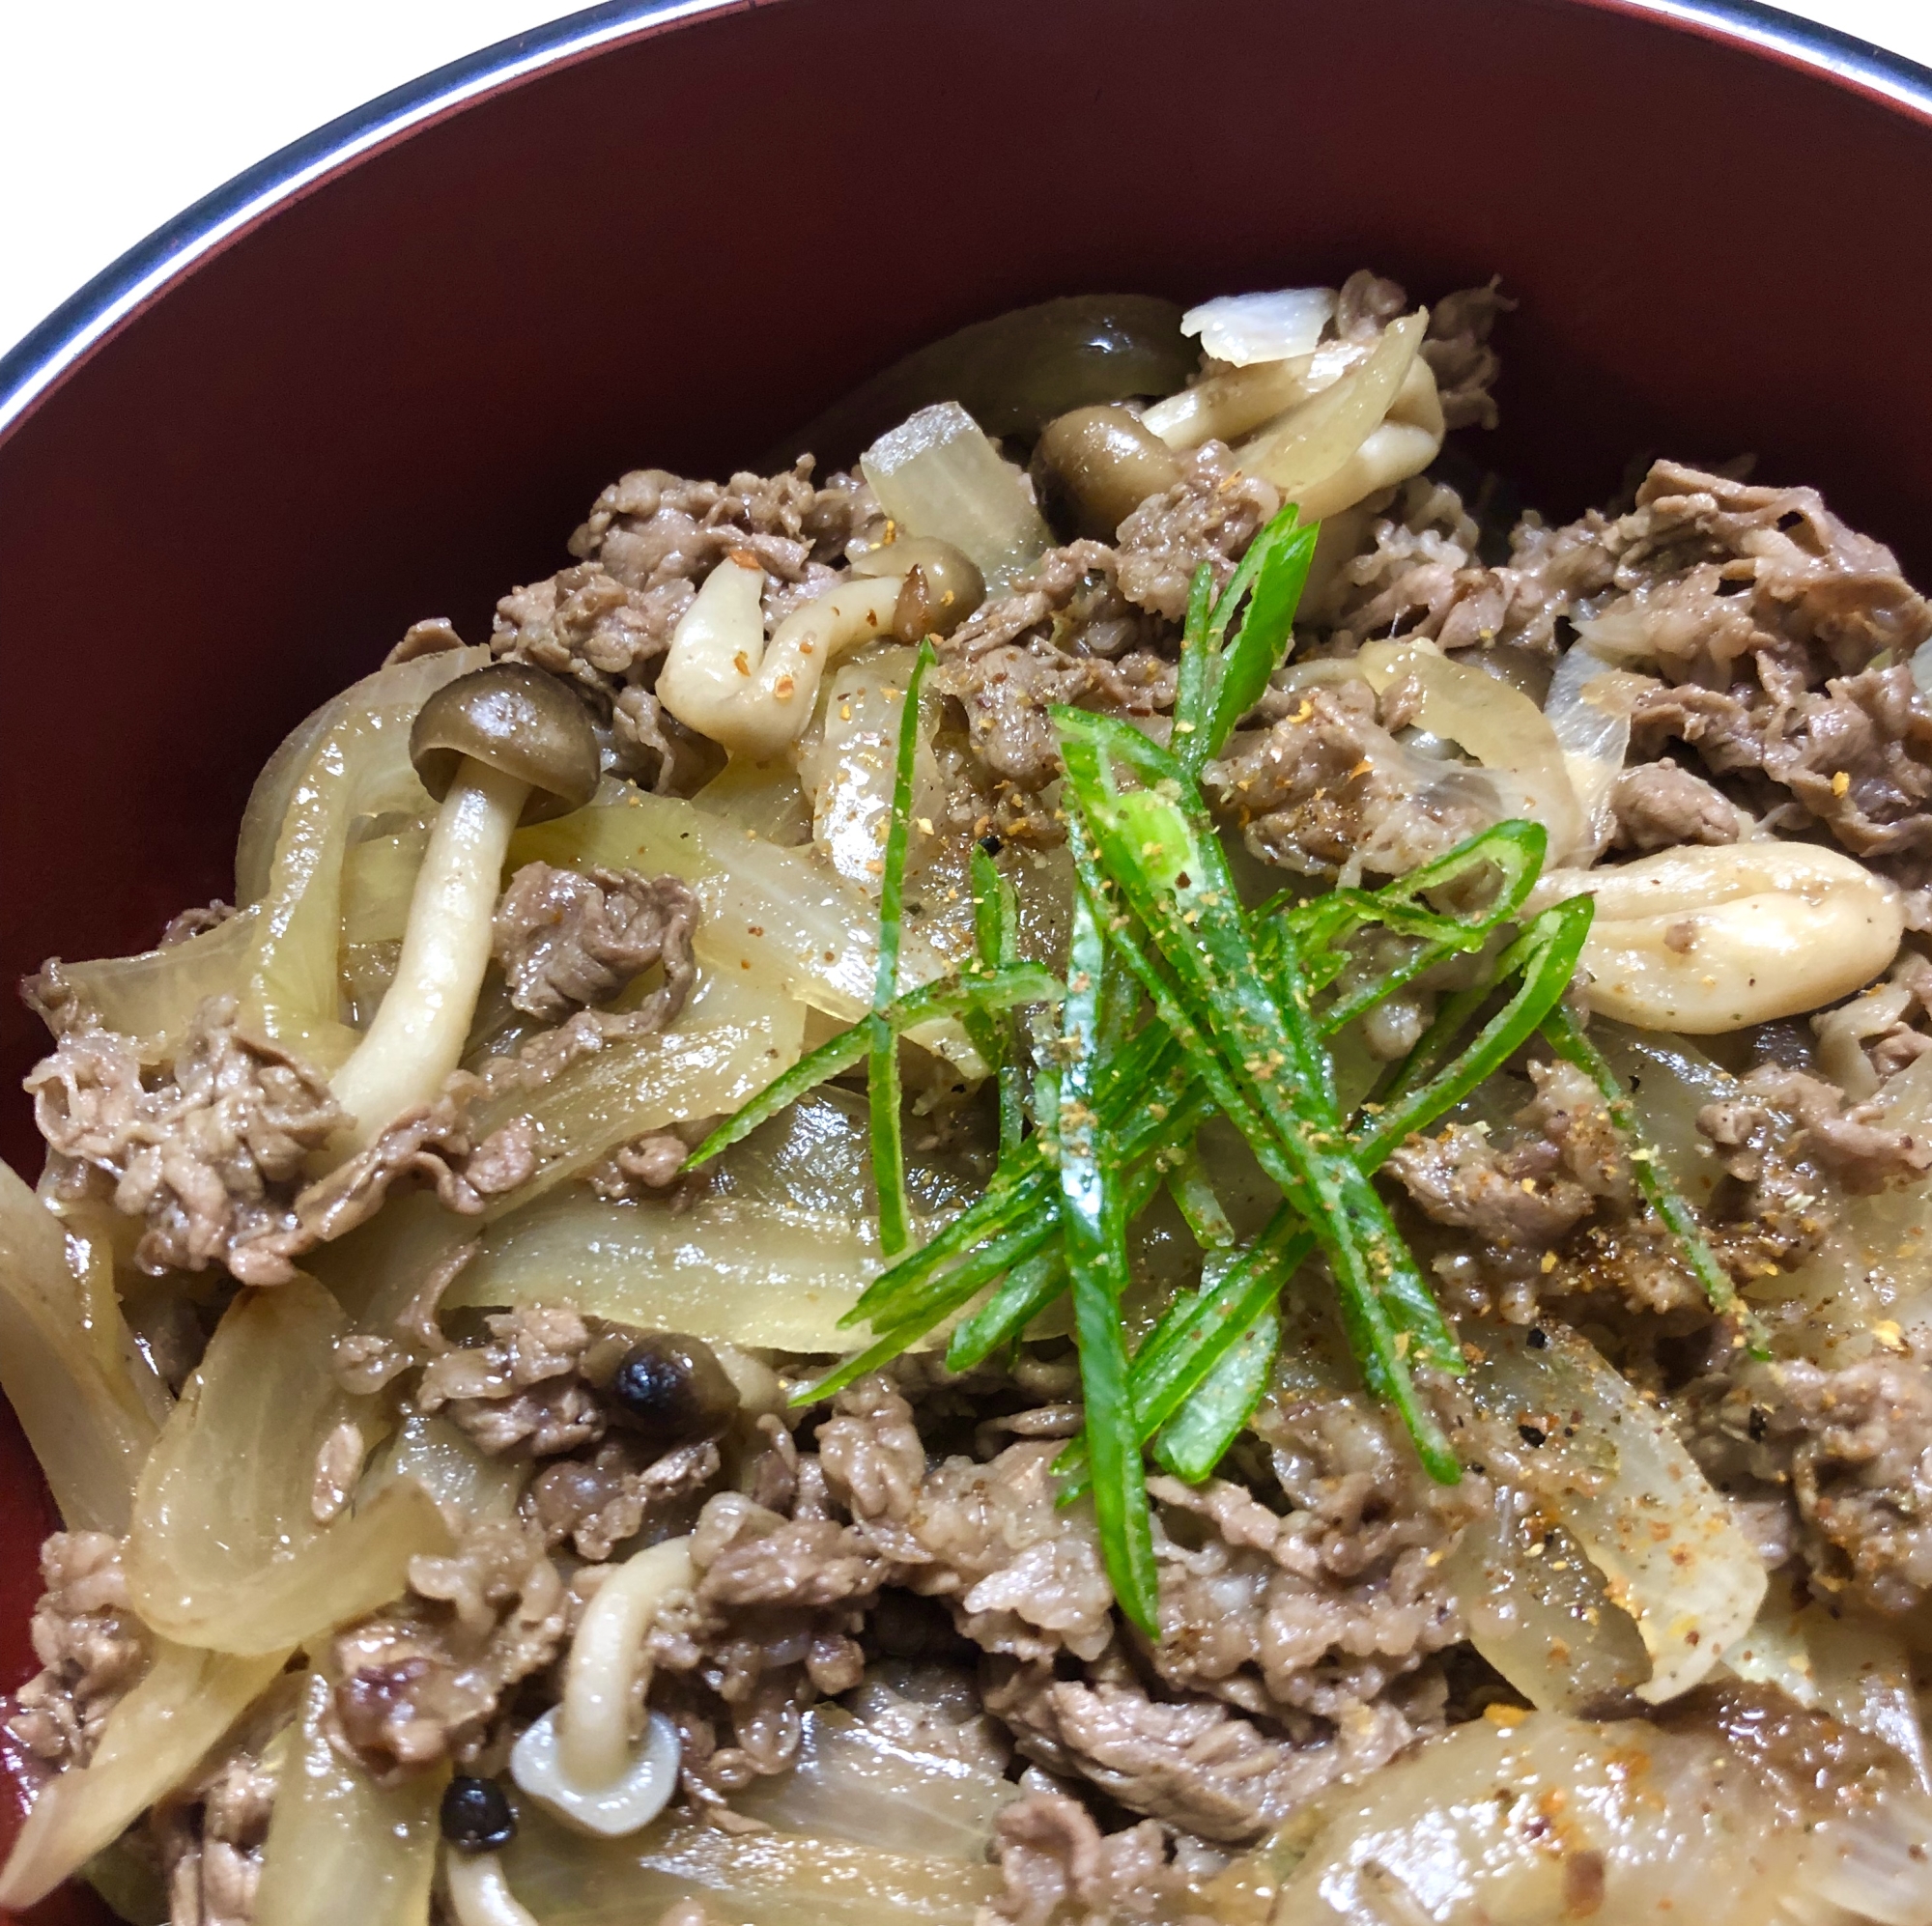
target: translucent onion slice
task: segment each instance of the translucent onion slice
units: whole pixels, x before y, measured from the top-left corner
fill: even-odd
[[[1220,297],[1191,308],[1181,317],[1181,332],[1199,337],[1205,355],[1236,367],[1312,354],[1337,310],[1337,293],[1330,288],[1305,287]]]
[[[1647,1402],[1584,1341],[1560,1327],[1541,1327],[1542,1345],[1533,1349],[1521,1330],[1484,1326],[1467,1385],[1487,1427],[1489,1454],[1574,1538],[1605,1576],[1610,1598],[1634,1619],[1652,1662],[1651,1676],[1636,1692],[1651,1703],[1663,1703],[1696,1685],[1753,1621],[1766,1592],[1766,1572],[1744,1536],[1654,1402]]]
[[[85,1769],[67,1770],[41,1789],[0,1879],[0,1909],[11,1913],[42,1898],[122,1833],[145,1810],[185,1779],[283,1667],[287,1649],[242,1657],[157,1641],[148,1672],[110,1714],[94,1757]]]
[[[1709,1202],[1724,1175],[1709,1139],[1696,1129],[1696,1117],[1705,1106],[1735,1096],[1737,1080],[1689,1039],[1666,1032],[1641,1031],[1602,1019],[1592,1027],[1592,1036],[1631,1095],[1638,1138],[1652,1150],[1688,1200],[1700,1206]]]
[[[1311,520],[1320,520],[1350,507],[1374,488],[1401,478],[1401,474],[1379,472],[1388,463],[1378,463],[1372,476],[1355,462],[1359,451],[1385,423],[1409,379],[1426,326],[1426,315],[1419,312],[1392,322],[1367,358],[1332,383],[1263,428],[1234,450],[1241,469],[1270,481]],[[1442,421],[1436,405],[1433,439],[1425,422],[1414,423],[1420,459],[1401,472],[1420,472],[1440,446]],[[1417,390],[1435,394],[1433,380],[1416,382]]]
[[[1716,1733],[1662,1730],[1637,1720],[1602,1724],[1535,1712],[1507,1726],[1482,1718],[1427,1741],[1358,1787],[1337,1792],[1298,1818],[1225,1884],[1254,1892],[1275,1884],[1273,1918],[1299,1926],[1548,1926],[1584,1917],[1613,1922],[1693,1919],[1703,1926],[1775,1926],[1775,1921],[1917,1926],[1932,1920],[1932,1807],[1913,1793],[1878,1790],[1853,1815],[1797,1824]]]
[[[1549,834],[1550,862],[1561,863],[1590,840],[1590,827],[1571,781],[1561,747],[1548,719],[1522,692],[1425,643],[1378,642],[1365,646],[1357,660],[1358,671],[1379,694],[1402,677],[1413,677],[1422,694],[1415,726],[1454,742],[1477,759],[1503,790],[1508,813],[1542,822]]]
[[[259,1926],[425,1926],[439,1843],[438,1808],[449,1771],[446,1764],[402,1773],[391,1786],[380,1786],[329,1743],[323,1723],[331,1697],[327,1680],[312,1673],[303,1686],[299,1723],[287,1735],[253,1913]]]
[[[731,1114],[798,1061],[804,1034],[804,1010],[796,1002],[777,1001],[761,1025],[722,1023],[676,1027],[659,1034],[615,1042],[580,1059],[534,1091],[513,1090],[477,1110],[472,1124],[479,1138],[515,1117],[527,1117],[535,1124],[544,1161],[528,1182],[494,1201],[486,1216],[493,1221],[524,1206],[638,1136],[678,1121]]]
[[[1651,1663],[1635,1625],[1611,1600],[1605,1579],[1568,1532],[1542,1517],[1533,1499],[1505,1486],[1497,1489],[1495,1510],[1468,1526],[1443,1567],[1477,1652],[1534,1705],[1542,1710],[1577,1714],[1633,1691],[1650,1677]]]
[[[1544,706],[1589,833],[1571,860],[1589,862],[1606,846],[1613,829],[1609,807],[1610,793],[1629,751],[1633,706],[1646,680],[1622,670],[1579,638],[1559,658]]]
[[[340,1307],[319,1284],[302,1279],[238,1300],[222,1319],[203,1360],[149,1458],[136,1491],[126,1558],[135,1608],[150,1627],[179,1643],[248,1655],[286,1650],[399,1596],[412,1555],[447,1551],[453,1541],[436,1501],[414,1482],[393,1482],[327,1524],[317,1523],[313,1507],[318,1451],[340,1423],[357,1423],[369,1437],[380,1430],[376,1400],[353,1400],[337,1388],[329,1371],[331,1345],[349,1326]]]
[[[799,776],[811,801],[813,840],[835,871],[875,900],[882,891],[884,843],[890,823],[904,692],[916,653],[910,647],[893,646],[872,649],[839,666],[827,686],[821,716],[799,747]],[[936,841],[935,820],[943,816],[944,783],[930,746],[937,711],[928,704],[931,713],[922,718],[911,814],[914,826],[908,848],[908,875],[916,874]]]
[[[394,833],[351,843],[344,854],[343,877],[342,942],[348,946],[399,941],[404,934],[416,878],[429,839],[428,823],[419,823]]]
[[[359,1038],[339,1017],[338,959],[343,899],[343,864],[351,831],[358,819],[392,813],[420,817],[433,807],[411,763],[407,742],[415,714],[428,694],[490,659],[486,648],[453,650],[383,668],[351,688],[297,732],[287,763],[273,757],[251,797],[238,856],[238,874],[245,870],[244,893],[252,893],[262,842],[273,821],[273,839],[246,978],[245,1005],[270,1036],[327,1072],[346,1060]]]
[[[69,1528],[125,1533],[137,1478],[157,1432],[154,1407],[142,1397],[126,1355],[127,1334],[112,1288],[111,1258],[66,1234],[62,1223],[8,1166],[0,1165],[0,1379]],[[106,1265],[106,1275],[91,1294],[74,1263]]]
[[[631,1839],[602,1842],[574,1835],[540,1813],[529,1813],[502,1859],[511,1889],[546,1926],[634,1926],[681,1899],[697,1898],[719,1917],[745,1926],[969,1926],[1001,1890],[1000,1875],[989,1865],[968,1865],[913,1848],[896,1854],[852,1843],[766,1832],[736,1834],[684,1818],[668,1818]]]
[[[736,756],[692,799],[699,809],[760,839],[788,848],[810,841],[811,835],[811,808],[789,756],[781,756],[764,764],[744,756]]]
[[[200,1004],[210,996],[242,995],[260,913],[246,910],[183,943],[128,956],[62,965],[66,976],[99,1011],[105,1027],[142,1040],[147,1061],[158,1062],[169,1056]]]
[[[708,1199],[682,1212],[661,1203],[611,1204],[573,1186],[493,1227],[476,1260],[462,1273],[445,1298],[445,1304],[497,1307],[568,1300],[582,1312],[646,1328],[675,1329],[709,1341],[810,1353],[848,1349],[852,1338],[838,1322],[882,1266],[873,1221],[785,1208],[769,1203]]]
[[[1018,468],[1006,462],[966,410],[951,400],[924,408],[872,443],[863,456],[861,466],[881,506],[902,533],[946,540],[965,552],[980,569],[990,592],[1004,589],[1028,570],[1053,541]]]
[[[408,1411],[395,1432],[372,1459],[357,1495],[365,1502],[385,1485],[411,1479],[437,1501],[453,1532],[459,1532],[480,1520],[512,1516],[529,1474],[529,1464],[485,1457],[465,1433],[441,1415]]]
[[[756,1781],[734,1799],[734,1809],[782,1833],[843,1841],[895,1853],[923,1854],[975,1865],[985,1863],[999,1811],[1019,1796],[1019,1787],[970,1765],[896,1745],[836,1706],[821,1705],[805,1714],[797,1763],[791,1770]]]
[[[808,851],[778,848],[683,800],[635,793],[625,806],[590,808],[519,832],[511,847],[511,866],[538,858],[560,866],[605,866],[676,875],[694,887],[703,906],[694,949],[700,962],[778,1000],[793,1000],[849,1024],[870,1009],[878,933],[877,903]],[[914,923],[907,923],[901,954],[901,983],[908,989],[945,974],[948,966]],[[958,1025],[950,1021],[912,1032],[913,1039],[978,1076],[982,1069]]]

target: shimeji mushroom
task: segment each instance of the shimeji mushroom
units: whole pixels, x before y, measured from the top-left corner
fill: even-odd
[[[662,1712],[650,1712],[638,1741],[630,1736],[645,1639],[665,1603],[696,1582],[689,1536],[658,1543],[610,1570],[582,1614],[565,1664],[562,1698],[523,1733],[511,1752],[511,1772],[521,1790],[577,1829],[610,1838],[636,1832],[659,1815],[677,1787],[682,1748],[676,1728]]]
[[[762,606],[764,572],[754,555],[736,551],[712,570],[675,629],[656,684],[657,698],[673,717],[736,755],[762,762],[783,751],[801,732],[811,716],[825,668],[852,648],[874,639],[919,640],[928,634],[950,634],[983,599],[984,582],[976,565],[952,544],[930,538],[906,538],[875,548],[853,561],[853,576],[784,619],[766,641]]]
[[[499,662],[457,678],[431,694],[417,714],[411,735],[411,757],[428,792],[441,803],[412,895],[395,976],[360,1044],[333,1077],[332,1091],[352,1120],[330,1149],[342,1156],[362,1148],[403,1111],[434,1100],[462,1055],[492,948],[492,919],[510,838],[518,824],[546,820],[588,804],[600,778],[595,731],[583,704],[556,678],[523,665]]]

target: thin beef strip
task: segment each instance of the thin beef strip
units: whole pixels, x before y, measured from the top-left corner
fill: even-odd
[[[1795,1501],[1801,1548],[1820,1590],[1889,1615],[1917,1609],[1932,1590],[1932,1369],[1914,1359],[1880,1355],[1833,1370],[1800,1361],[1740,1363],[1730,1372],[1695,1382],[1682,1402],[1681,1430],[1708,1475],[1739,1500]]]
[[[285,1674],[182,1784],[153,1807],[147,1819],[148,1843],[130,1834],[128,1850],[150,1843],[158,1859],[174,1926],[252,1926],[268,1831],[277,1793],[277,1773],[267,1759],[272,1740],[294,1718],[297,1675]]]
[[[494,955],[504,972],[513,1006],[529,1015],[552,1021],[578,1007],[606,1003],[649,966],[663,961],[667,973],[650,1027],[657,1029],[683,1001],[694,970],[689,948],[697,918],[697,899],[685,884],[668,875],[652,881],[637,873],[597,867],[582,872],[533,861],[517,869],[494,915]]]
[[[211,998],[196,1011],[164,1077],[149,1071],[139,1040],[105,1030],[69,1025],[56,1051],[27,1078],[58,1194],[76,1198],[105,1189],[120,1212],[146,1220],[134,1260],[153,1274],[223,1264],[240,1283],[261,1287],[289,1282],[296,1258],[367,1221],[399,1179],[427,1179],[446,1208],[471,1216],[528,1178],[537,1163],[535,1138],[527,1119],[515,1117],[480,1142],[469,1127],[469,1107],[485,1086],[459,1074],[435,1103],[417,1106],[391,1120],[369,1146],[313,1183],[302,1183],[310,1154],[326,1147],[347,1120],[321,1076],[298,1059],[242,1027],[233,998]]]
[[[1797,1125],[1797,1154],[1809,1156],[1849,1191],[1865,1194],[1920,1175],[1932,1165],[1932,1136],[1888,1125],[1882,1107],[1870,1102],[1847,1106],[1843,1090],[1804,1072],[1763,1063],[1741,1080],[1738,1096],[1703,1107],[1696,1119],[1700,1132],[1726,1152],[1729,1174],[1745,1181],[1756,1181],[1762,1173],[1767,1151],[1779,1133]]]
[[[992,1912],[1012,1926],[1107,1926],[1114,1921],[1166,1921],[1190,1913],[1195,1883],[1170,1854],[1168,1830],[1150,1819],[1104,1837],[1087,1808],[1072,1797],[1043,1787],[1031,1790],[1001,1812],[995,1827],[994,1853],[1005,1887]]]
[[[516,1684],[550,1665],[559,1650],[571,1623],[571,1601],[540,1533],[518,1519],[473,1522],[452,1555],[412,1559],[405,1599],[338,1631],[330,1647],[337,1679],[328,1714],[332,1739],[384,1779],[441,1759],[471,1763],[490,1743],[504,1696]]]
[[[293,1256],[312,1241],[301,1229],[291,1200],[309,1154],[327,1144],[345,1119],[324,1081],[292,1055],[240,1028],[234,998],[215,998],[201,1005],[174,1057],[170,1075],[149,1088],[137,1040],[103,1030],[72,1030],[26,1080],[62,1195],[82,1195],[106,1180],[118,1210],[146,1221],[134,1258],[145,1271],[201,1270],[219,1260],[243,1284],[280,1284],[294,1276]]]
[[[1718,846],[1736,842],[1740,834],[1739,811],[1718,789],[1669,757],[1623,770],[1612,785],[1609,801],[1614,825],[1613,847],[1643,853],[1689,844]]]
[[[1377,695],[1364,681],[1345,681],[1312,687],[1269,705],[1286,712],[1266,729],[1242,731],[1231,738],[1224,757],[1206,769],[1209,800],[1240,828],[1249,850],[1264,861],[1322,878],[1398,875],[1435,858],[1498,819],[1502,808],[1494,787],[1479,770],[1418,755],[1398,743],[1380,721]]]
[[[1331,1411],[1283,1415],[1277,1458],[1291,1509],[1277,1515],[1233,1486],[1155,1485],[1167,1518],[1187,1517],[1185,1532],[1162,1528],[1162,1637],[1142,1656],[1172,1698],[1152,1697],[1122,1646],[1089,1508],[1058,1505],[1052,1441],[1017,1442],[987,1462],[953,1457],[930,1466],[909,1404],[885,1379],[867,1379],[842,1394],[818,1434],[826,1488],[851,1511],[853,1537],[888,1555],[895,1568],[879,1578],[946,1601],[959,1629],[996,1662],[987,1708],[1012,1726],[1023,1749],[1051,1770],[1084,1775],[1130,1807],[1210,1838],[1249,1838],[1343,1770],[1359,1770],[1407,1742],[1429,1694],[1403,1682],[1461,1630],[1432,1573],[1464,1515],[1464,1501],[1441,1498],[1382,1433],[1378,1444]],[[1074,1659],[1085,1671],[1061,1677],[1060,1665]]]
[[[30,1627],[31,1643],[43,1670],[19,1688],[8,1729],[41,1760],[55,1768],[87,1765],[109,1714],[147,1669],[150,1646],[129,1599],[118,1538],[99,1532],[56,1532],[43,1543],[40,1553],[43,1592],[36,1605]]]

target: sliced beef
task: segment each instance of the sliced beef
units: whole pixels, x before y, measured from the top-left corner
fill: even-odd
[[[699,583],[724,556],[737,551],[753,556],[768,575],[767,614],[774,621],[831,586],[848,542],[878,532],[877,507],[864,483],[841,473],[814,486],[809,456],[788,472],[769,477],[739,473],[724,484],[688,480],[662,470],[633,470],[603,491],[569,545],[580,565],[512,592],[499,603],[491,646],[497,657],[526,661],[577,681],[607,718],[619,769],[668,790],[704,765],[704,751],[658,704],[654,691],[658,666]]]
[[[1280,508],[1280,494],[1266,481],[1240,473],[1223,443],[1211,441],[1180,458],[1181,478],[1170,491],[1151,496],[1122,522],[1117,534],[1115,575],[1124,600],[1176,625],[1183,621],[1194,576],[1202,563],[1208,565],[1218,594],[1255,535]]]
[[[489,1316],[486,1343],[443,1347],[425,1364],[413,1398],[419,1410],[443,1412],[488,1455],[555,1456],[601,1440],[607,1428],[607,1416],[594,1389],[584,1380],[582,1366],[598,1336],[577,1312],[565,1306],[531,1306]]]
[[[606,1003],[647,968],[662,962],[664,975],[651,1028],[662,1028],[683,1005],[696,973],[690,948],[699,910],[694,892],[678,879],[599,868],[579,872],[533,861],[517,869],[495,913],[493,953],[504,972],[513,1006],[530,1015],[554,1021],[577,1007]]]
[[[277,1792],[277,1772],[268,1757],[272,1741],[294,1716],[296,1675],[284,1675],[181,1785],[150,1811],[146,1843],[135,1833],[128,1839],[129,1851],[150,1842],[164,1881],[173,1926],[252,1926],[267,1836]]]
[[[883,1587],[895,1577],[895,1564],[861,1533],[825,1515],[815,1461],[792,1486],[790,1518],[734,1491],[708,1499],[692,1539],[698,1582],[689,1600],[659,1615],[646,1648],[663,1685],[658,1699],[680,1729],[685,1787],[694,1799],[708,1805],[754,1778],[785,1770],[797,1753],[803,1710],[820,1697],[851,1691],[865,1676],[865,1654],[856,1637]]]
[[[409,1590],[403,1600],[337,1632],[330,1650],[337,1678],[328,1714],[332,1739],[384,1779],[442,1759],[469,1764],[489,1744],[507,1691],[555,1658],[568,1627],[571,1607],[556,1567],[546,1554],[541,1533],[515,1519],[473,1523],[455,1552],[445,1557],[419,1556],[411,1561]]]
[[[540,1160],[536,1131],[527,1117],[515,1117],[479,1141],[470,1122],[469,1106],[477,1092],[474,1080],[459,1076],[434,1103],[411,1107],[384,1128],[371,1143],[297,1195],[292,1205],[297,1231],[284,1246],[291,1258],[320,1242],[332,1241],[373,1217],[398,1183],[428,1183],[444,1208],[466,1217],[482,1214],[492,1200],[516,1190],[533,1175]]]
[[[986,1693],[988,1710],[1012,1727],[1021,1749],[1062,1777],[1094,1783],[1121,1805],[1208,1838],[1231,1842],[1252,1840],[1323,1787],[1334,1774],[1330,1747],[1297,1748],[1211,1699],[1173,1702],[1153,1699],[1135,1684],[1058,1679],[1044,1666],[1015,1666],[996,1675]],[[1400,1724],[1390,1753],[1408,1741],[1409,1731]]]
[[[1500,361],[1490,340],[1497,319],[1518,304],[1499,293],[1496,280],[1487,286],[1463,290],[1444,297],[1432,309],[1421,354],[1435,377],[1446,427],[1451,431],[1467,427],[1495,428],[1499,417],[1492,391],[1500,371]]]
[[[1402,875],[1497,821],[1503,809],[1494,787],[1480,770],[1417,754],[1397,743],[1378,720],[1378,697],[1365,682],[1345,681],[1307,688],[1269,729],[1236,734],[1225,756],[1206,770],[1210,800],[1241,828],[1247,846],[1264,861],[1322,878]]]
[[[662,791],[674,787],[687,762],[696,765],[700,757],[678,724],[664,714],[653,693],[658,664],[668,647],[673,628],[696,596],[692,582],[680,576],[647,588],[631,588],[596,564],[583,564],[513,591],[498,602],[491,647],[499,658],[526,662],[573,679],[594,695],[608,715],[619,765],[626,774]]]
[[[1697,1128],[1726,1154],[1726,1169],[1740,1180],[1756,1183],[1765,1174],[1768,1152],[1782,1132],[1797,1124],[1800,1154],[1808,1154],[1849,1191],[1867,1193],[1920,1175],[1932,1166],[1932,1135],[1889,1126],[1879,1106],[1868,1102],[1847,1107],[1842,1090],[1818,1078],[1775,1064],[1763,1064],[1741,1080],[1739,1096],[1707,1106],[1698,1114]]]
[[[642,1462],[632,1442],[621,1436],[607,1437],[588,1458],[566,1459],[550,1465],[534,1480],[523,1502],[523,1513],[538,1526],[552,1550],[568,1542],[580,1558],[595,1563],[608,1559],[616,1545],[638,1535],[649,1521],[655,1526],[716,1481],[722,1462],[718,1445],[711,1441],[691,1444]]]
[[[118,1538],[99,1532],[59,1532],[49,1537],[40,1549],[43,1589],[30,1623],[31,1643],[42,1670],[19,1688],[8,1729],[40,1759],[57,1768],[88,1764],[109,1714],[144,1673],[149,1659],[149,1641],[129,1599]]]
[[[1632,1179],[1623,1145],[1600,1096],[1581,1071],[1558,1061],[1530,1065],[1537,1094],[1517,1120],[1529,1134],[1496,1143],[1485,1127],[1452,1123],[1435,1137],[1413,1136],[1394,1152],[1387,1167],[1424,1215],[1437,1224],[1473,1232],[1478,1244],[1492,1253],[1547,1249],[1593,1212],[1601,1200],[1628,1201]]]
[[[1175,687],[1174,665],[1146,651],[1135,651],[1118,662],[1062,653],[1042,640],[1024,645],[1001,643],[973,658],[949,660],[940,672],[937,685],[964,706],[972,748],[994,778],[1034,792],[1059,777],[1061,764],[1048,708],[1056,704],[1099,707],[1112,713],[1150,716],[1172,706]]]
[[[1666,757],[1624,770],[1612,786],[1609,800],[1614,825],[1614,847],[1643,853],[1689,844],[1716,846],[1735,842],[1739,835],[1738,811],[1712,784]]]
[[[513,1116],[484,1138],[472,1129],[469,1110],[487,1086],[474,1077],[456,1075],[435,1102],[414,1107],[390,1121],[368,1146],[312,1183],[304,1181],[308,1160],[348,1122],[322,1077],[299,1060],[242,1028],[233,998],[203,1003],[165,1074],[147,1066],[139,1040],[82,1024],[66,1030],[58,1048],[27,1079],[60,1195],[77,1197],[105,1191],[122,1213],[145,1220],[134,1260],[151,1273],[202,1270],[218,1261],[243,1285],[271,1286],[290,1281],[299,1256],[367,1222],[398,1182],[429,1182],[446,1209],[470,1216],[529,1179],[537,1165],[537,1139],[528,1119]],[[648,1023],[655,1012],[640,1012],[617,1024]]]
[[[1503,1147],[1492,1144],[1487,1133],[1470,1126],[1451,1123],[1435,1137],[1413,1136],[1391,1155],[1387,1167],[1426,1216],[1439,1224],[1472,1232],[1480,1243],[1499,1250],[1546,1248],[1581,1221],[1594,1207],[1589,1192],[1562,1173],[1558,1147],[1542,1138]]]
[[[1827,1597],[1846,1597],[1888,1614],[1916,1609],[1932,1590],[1932,1369],[1914,1359],[1879,1355],[1833,1370],[1800,1361],[1762,1363],[1746,1360],[1728,1372],[1697,1382],[1686,1396],[1683,1427],[1691,1450],[1715,1481],[1743,1499],[1790,1493],[1801,1519],[1801,1548]]]
[[[146,1220],[135,1260],[149,1272],[202,1269],[218,1260],[243,1284],[279,1284],[295,1275],[291,1257],[309,1243],[293,1210],[293,1194],[309,1153],[323,1147],[346,1120],[323,1079],[288,1053],[242,1029],[232,997],[205,1001],[192,1019],[166,1077],[149,1086],[136,1040],[103,1030],[71,1031],[25,1081],[64,1195],[82,1194],[103,1179],[119,1211]]]
[[[1013,1926],[1097,1926],[1097,1922],[1164,1920],[1191,1910],[1191,1881],[1170,1858],[1167,1831],[1151,1820],[1103,1836],[1085,1805],[1062,1793],[1037,1788],[1007,1807],[996,1822],[994,1851],[1005,1889],[991,1911]]]

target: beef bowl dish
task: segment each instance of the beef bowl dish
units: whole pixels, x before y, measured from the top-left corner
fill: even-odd
[[[753,471],[705,481],[640,465],[602,489],[548,577],[502,583],[492,629],[466,635],[433,609],[287,736],[253,785],[226,900],[186,907],[137,955],[47,961],[23,989],[48,1034],[28,1087],[46,1155],[39,1185],[0,1173],[0,1372],[64,1521],[42,1548],[33,1677],[6,1714],[33,1797],[0,1883],[13,1909],[85,1878],[130,1922],[754,1926],[1143,1922],[1932,1922],[1932,1801],[1915,1676],[1932,1643],[1932,603],[1801,478],[1651,459],[1579,520],[1545,519],[1486,457],[1516,304],[1506,284],[1410,290],[1372,271],[1205,302],[1074,294],[977,325],[886,370]]]

